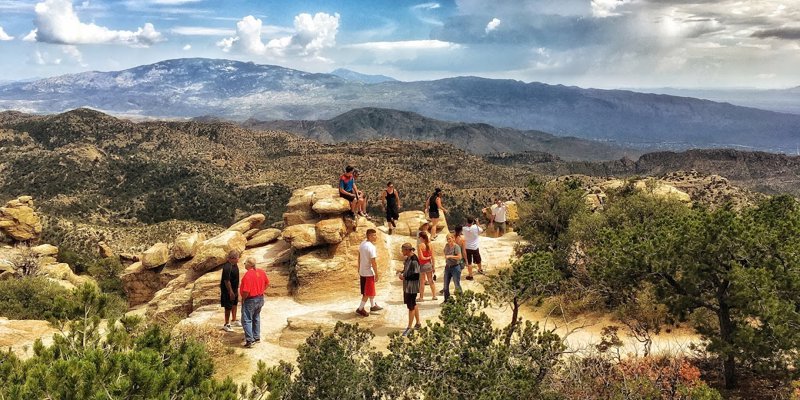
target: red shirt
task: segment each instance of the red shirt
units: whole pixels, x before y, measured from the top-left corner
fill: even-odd
[[[266,289],[269,285],[269,280],[265,272],[257,268],[254,268],[247,271],[241,280],[240,293],[244,298],[244,293],[248,292],[248,298],[263,295]]]

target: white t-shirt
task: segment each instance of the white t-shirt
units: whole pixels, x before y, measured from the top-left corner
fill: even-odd
[[[495,222],[502,223],[506,222],[507,206],[504,204],[500,206],[496,206],[496,205],[492,208],[492,212],[493,218]]]
[[[479,225],[475,224],[476,225],[467,226],[463,228],[463,232],[465,240],[465,245],[466,249],[471,250],[475,250],[479,249],[479,235],[484,231]]]
[[[371,262],[371,260],[377,258],[377,249],[375,245],[366,239],[365,241],[363,241],[359,247],[360,262],[359,267],[359,272],[360,276],[366,277],[375,275]]]

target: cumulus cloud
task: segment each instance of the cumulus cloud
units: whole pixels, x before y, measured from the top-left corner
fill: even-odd
[[[0,41],[9,41],[14,39],[14,37],[7,34],[1,26],[0,29]]]
[[[317,13],[313,16],[304,12],[296,16],[294,20],[294,32],[290,35],[271,39],[265,43],[262,39],[263,25],[262,20],[250,15],[245,17],[236,24],[236,36],[231,37],[218,41],[216,45],[226,52],[238,52],[255,55],[267,55],[283,57],[288,56],[313,57],[319,58],[323,50],[335,46],[335,39],[338,32],[340,17],[338,13],[332,15],[325,13]]]
[[[591,0],[591,7],[593,16],[601,18],[606,18],[608,17],[622,15],[614,10],[625,4],[630,2],[632,0]]]
[[[81,22],[74,10],[72,0],[46,0],[36,4],[35,9],[36,17],[34,21],[36,28],[27,35],[24,40],[66,45],[83,44],[124,44],[136,47],[147,47],[164,40],[162,34],[156,31],[152,23],[148,23],[134,31],[114,30],[91,23]]]
[[[501,20],[497,18],[493,18],[486,26],[485,31],[486,34],[490,33],[490,32],[495,30],[500,26],[501,22]]]
[[[173,34],[188,36],[228,36],[233,35],[237,32],[233,29],[209,27],[193,26],[177,26],[169,30]]]

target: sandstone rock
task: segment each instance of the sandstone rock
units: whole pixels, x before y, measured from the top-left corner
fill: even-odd
[[[132,262],[136,262],[140,261],[140,257],[138,255],[129,253],[120,253],[119,258],[122,260]]]
[[[99,242],[98,243],[98,254],[99,254],[101,258],[111,258],[115,257],[114,251],[113,250],[108,244],[103,241]]]
[[[324,241],[331,244],[337,244],[341,242],[345,236],[347,232],[344,222],[342,218],[329,218],[331,219],[326,219],[319,222],[315,225],[316,229],[316,234]]]
[[[310,211],[314,203],[321,200],[321,199],[338,197],[338,189],[328,185],[318,185],[298,189],[294,191],[287,205],[287,211],[301,211],[305,210]]]
[[[50,244],[44,244],[37,246],[30,248],[31,252],[39,256],[54,256],[58,254],[58,247],[54,246]]]
[[[62,263],[56,263],[40,266],[37,271],[37,275],[59,280],[64,280],[75,286],[80,286],[86,283],[96,284],[92,278],[85,276],[76,275],[71,269],[68,264]]]
[[[247,241],[241,232],[228,230],[215,237],[202,242],[198,248],[195,255],[185,266],[199,275],[211,270],[221,265],[226,261],[228,253],[232,250],[236,250],[240,252],[244,251]]]
[[[351,209],[350,203],[346,199],[339,197],[333,198],[324,198],[317,201],[313,204],[312,209],[316,212],[320,214],[341,214]]]
[[[40,219],[33,207],[33,202],[30,196],[23,196],[17,199],[13,200],[6,203],[5,207],[0,207],[0,229],[8,236],[17,241],[26,241],[38,239],[42,232],[42,224]]]
[[[251,229],[246,232],[243,233],[243,235],[248,240],[260,231],[262,229],[256,228],[252,229]]]
[[[171,257],[176,260],[180,260],[192,257],[194,256],[200,243],[206,239],[205,234],[196,232],[194,233],[182,233],[177,236],[171,250]]]
[[[142,253],[141,260],[143,267],[148,269],[160,267],[166,263],[169,259],[169,246],[165,243],[159,242],[150,247],[149,249]]]
[[[309,208],[309,210],[301,210],[289,211],[283,214],[284,227],[302,224],[316,224],[320,218],[318,214],[314,212]]]
[[[131,307],[145,303],[151,300],[156,292],[162,289],[173,279],[181,275],[185,272],[180,265],[168,265],[160,272],[156,269],[147,269],[142,266],[141,262],[135,262],[126,268],[120,276],[122,281],[128,303]]]
[[[283,230],[282,235],[283,239],[292,245],[296,249],[305,249],[323,244],[324,242],[317,234],[315,225],[311,224],[292,225]]]
[[[507,208],[507,221],[511,223],[517,222],[520,219],[519,214],[519,210],[518,205],[516,201],[506,201],[505,204]]]
[[[261,246],[275,241],[281,236],[281,232],[279,229],[269,228],[260,231],[248,240],[245,247],[252,247]]]
[[[243,219],[237,222],[227,229],[229,231],[234,231],[244,233],[252,229],[260,227],[264,222],[266,218],[263,214],[254,214]]]
[[[637,190],[652,194],[654,196],[669,199],[677,200],[681,202],[687,203],[691,202],[691,197],[686,193],[673,186],[660,181],[650,180],[642,180],[635,182],[634,187]]]

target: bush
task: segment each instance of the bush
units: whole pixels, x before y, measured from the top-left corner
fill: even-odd
[[[0,281],[0,315],[10,319],[31,320],[47,320],[64,318],[67,305],[74,300],[71,291],[43,277],[21,277],[23,278]]]

